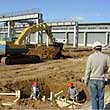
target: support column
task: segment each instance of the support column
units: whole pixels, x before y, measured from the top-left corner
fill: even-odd
[[[74,35],[73,42],[73,46],[74,48],[78,48],[78,22],[75,22],[74,29]]]
[[[109,34],[110,33],[106,32],[106,45],[110,44],[109,43]]]
[[[85,48],[87,45],[87,34],[88,33],[84,32],[84,42],[83,40],[84,43]]]
[[[36,33],[36,37],[35,42],[36,44],[43,43],[43,32],[41,31],[37,32]],[[43,21],[43,15],[42,14],[38,14],[38,18],[36,20],[36,24],[44,22]]]
[[[68,32],[65,32],[65,37],[63,38],[67,41],[66,42],[65,44],[68,45]]]
[[[35,35],[35,44],[39,44],[39,32],[36,32]],[[38,24],[38,19],[36,19],[36,24]]]
[[[8,23],[8,33],[7,37],[9,38],[11,33],[11,24],[9,20]]]
[[[49,39],[47,34],[46,44],[47,48],[49,45]]]
[[[10,21],[11,27],[10,37],[11,36],[13,39],[16,35],[15,24],[15,22],[14,21]]]
[[[40,31],[38,33],[38,39],[39,43],[43,44],[43,33],[44,32]]]

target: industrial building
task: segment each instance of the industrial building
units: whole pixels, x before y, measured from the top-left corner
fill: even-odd
[[[95,41],[99,41],[104,45],[109,45],[110,41],[110,23],[82,23],[75,21],[62,21],[58,22],[47,22],[48,25],[52,27],[52,30],[53,36],[57,42],[63,42],[65,45],[66,46],[76,47],[77,45],[80,46],[86,47],[91,46],[91,44]],[[0,39],[3,40],[1,39],[11,38],[16,39],[20,33],[21,33],[23,29],[31,25],[39,23],[45,22],[45,20],[43,20],[43,14],[38,12],[35,10],[31,10],[29,11],[19,12],[6,14],[4,15],[0,15]],[[43,32],[35,32],[37,33],[32,33],[30,36],[30,44],[33,44],[46,43],[47,39],[46,34]]]

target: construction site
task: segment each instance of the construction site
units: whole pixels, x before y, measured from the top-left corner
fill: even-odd
[[[39,13],[34,10],[30,10],[32,11],[28,11],[12,13],[0,16],[0,59],[1,57],[0,66],[0,110],[25,110],[30,109],[28,110],[37,109],[70,109],[74,110],[77,109],[81,110],[90,109],[90,99],[89,87],[84,84],[84,78],[87,59],[90,54],[93,53],[91,46],[93,42],[98,40],[101,41],[104,47],[103,52],[109,55],[110,54],[109,45],[109,36],[110,29],[105,30],[105,28],[99,28],[102,27],[109,27],[110,24],[104,23],[100,25],[96,24],[81,24],[76,21],[72,21],[68,22],[67,21],[59,22],[46,22],[43,18],[43,14]],[[104,109],[110,109],[110,79],[110,75],[106,72],[106,79],[105,96],[104,100],[105,102]],[[67,96],[68,87],[67,84],[71,81],[78,90],[78,97],[77,101],[70,101]],[[41,94],[39,100],[35,100],[30,98],[31,93],[31,89],[33,82],[38,82],[41,90]],[[98,28],[89,28],[93,26]]]

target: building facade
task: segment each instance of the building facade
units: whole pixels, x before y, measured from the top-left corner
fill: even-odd
[[[48,25],[52,27],[53,38],[54,37],[56,41],[57,42],[61,42],[65,44],[65,46],[69,46],[74,47],[79,46],[88,47],[92,45],[94,41],[99,41],[104,45],[109,45],[110,43],[110,23],[82,23],[71,21],[62,21],[58,22],[47,22]],[[43,14],[35,11],[28,11],[28,12],[11,15],[4,15],[0,16],[0,40],[2,40],[4,38],[8,38],[13,37],[17,38],[19,35],[23,30],[24,29],[30,25],[41,23],[43,22]],[[31,44],[46,43],[47,35],[44,33],[46,32],[37,32],[35,33],[31,33],[30,36],[30,42]]]
[[[90,46],[94,43],[92,42],[99,41],[104,45],[109,45],[110,43],[110,23],[78,23],[78,45],[81,46]],[[74,40],[74,24],[73,26],[71,22],[69,23],[72,25],[59,26],[58,27],[57,23],[55,27],[55,23],[50,22],[52,23],[50,23],[52,27],[53,36],[54,36],[59,39],[59,38],[62,39],[66,39],[65,41],[67,42],[64,42],[68,45],[72,45],[72,41]]]

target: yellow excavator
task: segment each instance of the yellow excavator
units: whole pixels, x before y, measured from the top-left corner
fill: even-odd
[[[61,51],[63,46],[64,45],[60,43],[56,43],[54,40],[53,36],[51,32],[51,27],[49,26],[45,23],[39,23],[41,24],[36,24],[28,27],[24,29],[15,41],[10,41],[4,40],[0,41],[0,49],[1,63],[4,64],[16,64],[36,62],[40,61],[41,57],[43,57],[43,54],[46,53],[45,55],[46,57],[44,58],[50,58],[52,57],[51,53],[49,49],[52,47],[54,47],[54,49],[50,49],[54,51],[54,55],[53,59],[56,58],[57,58],[61,55]],[[38,32],[39,31],[45,31],[49,38],[50,42],[48,47],[46,46],[35,47],[34,49],[29,49],[31,48],[27,47],[25,43],[24,43],[26,39],[27,36],[28,38],[30,33]],[[55,49],[57,50],[54,50]]]

